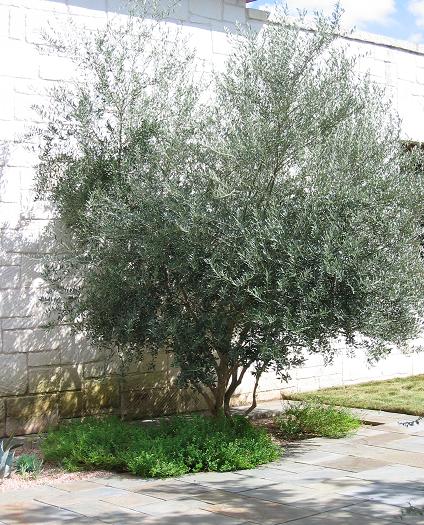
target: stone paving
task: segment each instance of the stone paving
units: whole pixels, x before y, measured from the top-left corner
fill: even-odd
[[[424,524],[424,515],[411,511],[411,507],[424,508],[424,424],[406,428],[397,422],[415,418],[408,416],[367,411],[359,411],[363,419],[380,423],[375,426],[363,426],[355,436],[337,440],[318,438],[305,441],[288,447],[280,461],[252,470],[229,473],[203,473],[166,480],[146,480],[124,475],[116,475],[84,481],[39,486],[0,494],[0,524],[75,525],[79,524],[172,525],[278,525],[288,523],[295,525],[357,525]],[[274,403],[260,408],[257,412],[279,409]]]

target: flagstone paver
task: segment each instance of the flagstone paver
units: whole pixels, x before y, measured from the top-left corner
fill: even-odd
[[[282,525],[288,523],[295,525],[424,525],[424,514],[411,513],[411,505],[419,508],[424,507],[424,423],[405,428],[397,421],[414,420],[412,416],[360,410],[359,413],[364,420],[380,422],[379,426],[363,426],[356,435],[338,440],[316,438],[287,447],[286,453],[280,460],[256,469],[229,473],[201,473],[168,480],[145,480],[127,475],[114,474],[89,480],[46,485],[0,493],[0,525],[98,525],[107,523],[117,525]],[[277,403],[268,403],[261,407],[259,411],[278,411]]]
[[[351,456],[344,456],[336,460],[328,461],[324,461],[320,463],[320,466],[340,470],[359,473],[364,471],[376,469],[382,467],[388,466],[391,464],[388,462],[366,458],[357,457]]]
[[[372,481],[379,481],[383,480],[387,483],[416,482],[424,483],[424,469],[410,466],[400,465],[393,464],[395,465],[388,465],[383,467],[350,474],[351,477],[354,477]]]

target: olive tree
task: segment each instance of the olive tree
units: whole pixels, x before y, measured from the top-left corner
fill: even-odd
[[[419,332],[424,282],[420,242],[420,215],[422,211],[422,183],[400,141],[398,121],[383,90],[361,75],[338,40],[340,16],[316,16],[313,24],[287,18],[283,8],[275,21],[258,32],[243,27],[231,40],[230,53],[223,72],[213,74],[209,85],[202,85],[194,73],[196,62],[183,43],[160,36],[159,25],[134,17],[124,29],[110,25],[72,50],[81,78],[71,87],[62,87],[46,112],[50,123],[42,133],[43,145],[38,174],[39,192],[52,200],[66,232],[61,246],[45,265],[50,307],[64,320],[85,332],[95,344],[111,348],[132,360],[168,351],[179,372],[178,384],[200,392],[212,413],[229,412],[231,398],[247,373],[255,376],[252,409],[261,375],[271,369],[284,380],[293,366],[301,365],[309,353],[318,352],[331,359],[335,340],[342,339],[349,347],[366,346],[375,358],[396,345],[404,345]]]

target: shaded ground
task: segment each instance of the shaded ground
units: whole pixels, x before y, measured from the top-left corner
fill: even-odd
[[[9,490],[0,495],[0,524],[99,524],[103,523],[160,525],[237,525],[246,524],[277,525],[290,522],[296,525],[309,525],[424,524],[424,516],[403,512],[411,505],[418,507],[424,506],[424,425],[405,427],[398,424],[398,419],[408,419],[396,414],[362,412],[362,418],[382,423],[377,426],[365,426],[354,436],[337,440],[318,438],[289,445],[283,458],[276,462],[253,470],[230,473],[203,473],[184,476],[177,479],[149,481],[125,475],[107,475],[89,480],[77,480],[66,483],[51,481],[39,486],[14,491]],[[280,402],[261,407],[260,412],[279,411]]]
[[[408,377],[382,381],[378,381],[342,387],[329,388],[307,393],[291,394],[287,397],[297,400],[317,400],[322,402],[341,406],[380,410],[416,415],[424,415],[424,375]]]

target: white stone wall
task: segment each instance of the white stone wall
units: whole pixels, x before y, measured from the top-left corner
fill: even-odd
[[[24,134],[38,119],[31,106],[44,100],[44,88],[57,81],[68,79],[72,73],[69,63],[59,56],[40,55],[36,46],[42,42],[41,32],[50,22],[54,25],[69,16],[89,27],[95,27],[116,12],[117,0],[0,0],[0,433],[34,431],[61,417],[69,417],[117,408],[120,402],[116,394],[116,385],[99,380],[104,366],[104,356],[77,339],[63,326],[50,333],[41,328],[44,316],[38,297],[42,288],[40,257],[50,247],[42,232],[51,217],[46,203],[35,202],[32,184],[35,159],[26,146]],[[364,55],[360,62],[361,71],[369,71],[374,79],[390,88],[395,106],[403,117],[403,138],[424,141],[424,47],[359,33],[345,42],[353,52]],[[237,22],[248,23],[259,29],[266,19],[264,12],[246,8],[244,0],[182,0],[168,23],[182,25],[196,47],[205,71],[223,65],[228,48],[225,29],[232,30]],[[318,357],[312,357],[304,368],[295,371],[289,388],[302,390],[379,378],[424,373],[423,358],[394,355],[368,370],[364,356],[354,358],[340,356],[331,367],[325,367]],[[127,395],[128,402],[155,405],[156,410],[167,410],[163,400],[159,401],[163,380],[156,374],[140,369],[136,373],[143,373],[143,388],[132,390]],[[281,385],[269,374],[262,382],[260,396],[265,399],[278,396]],[[239,403],[244,401],[252,387],[248,377],[239,394]],[[170,379],[170,372],[161,372],[162,376]],[[140,383],[140,377],[135,375],[133,383]],[[165,361],[160,368],[168,369]]]

